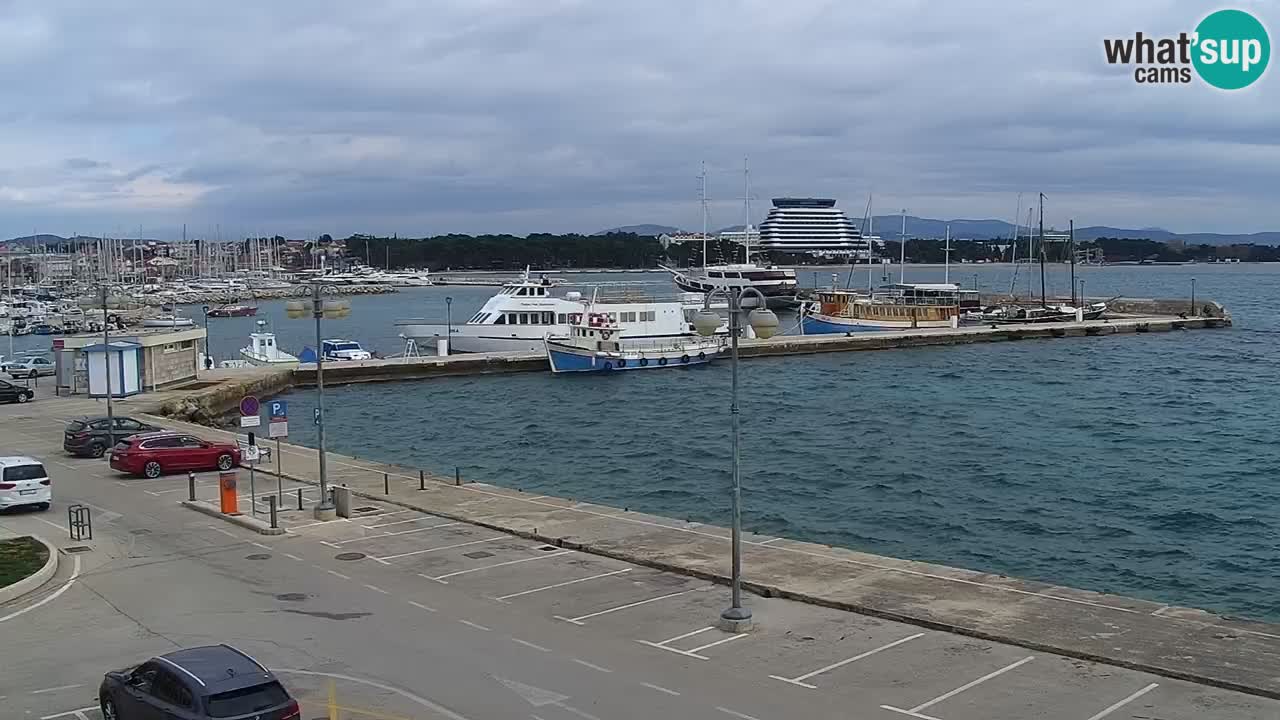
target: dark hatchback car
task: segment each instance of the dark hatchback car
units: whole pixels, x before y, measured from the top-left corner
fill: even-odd
[[[113,417],[114,427],[108,428],[112,421],[105,417],[87,417],[68,422],[64,429],[64,450],[73,455],[98,458],[103,456],[107,450],[126,438],[139,433],[159,431],[161,428],[127,417]]]
[[[0,402],[13,402],[24,403],[34,398],[34,391],[29,388],[11,383],[0,379]]]
[[[271,672],[245,653],[224,644],[183,649],[153,658],[137,666],[107,673],[100,687],[99,700],[104,720],[300,720],[300,707]]]

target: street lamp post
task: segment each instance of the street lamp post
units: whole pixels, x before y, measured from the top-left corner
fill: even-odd
[[[202,309],[204,321],[204,328],[206,332],[205,348],[207,361],[206,360],[206,365],[210,365],[213,363],[207,362],[213,360],[211,344],[211,339],[208,332],[208,314],[210,309],[208,305],[203,305]]]
[[[114,447],[114,428],[113,405],[110,364],[110,331],[108,317],[108,287],[105,281],[101,288],[101,308],[103,316],[104,372],[106,383],[106,404],[108,437],[112,439],[111,443]]]
[[[451,310],[452,296],[445,296],[446,308],[447,329],[446,338],[446,351],[451,354],[452,350],[451,345],[451,334],[452,330],[451,325]]]
[[[315,518],[322,521],[333,520],[336,516],[336,509],[329,496],[327,483],[324,405],[323,360],[321,319],[325,317],[332,318],[340,318],[349,315],[350,307],[348,301],[322,301],[320,281],[312,283],[311,314],[315,321],[316,335],[317,428],[318,452],[318,464],[321,496],[320,500],[314,511]],[[306,316],[307,312],[306,303],[295,300],[286,303],[286,313],[291,318],[298,319]]]
[[[710,307],[711,297],[717,293],[725,294],[729,301],[729,329],[731,349],[731,405],[730,409],[732,441],[732,549],[731,606],[721,613],[720,628],[732,632],[745,632],[751,629],[751,611],[743,606],[741,600],[741,483],[740,460],[740,431],[738,395],[739,341],[740,324],[738,319],[743,299],[750,294],[755,294],[759,306],[749,314],[748,321],[758,337],[769,338],[775,334],[779,324],[777,316],[767,308],[766,297],[752,286],[735,293],[721,287],[706,294],[703,308],[694,316],[693,323],[700,336],[712,336],[718,329],[722,320]]]

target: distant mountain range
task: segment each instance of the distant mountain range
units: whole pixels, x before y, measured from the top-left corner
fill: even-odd
[[[1148,239],[1162,242],[1181,241],[1189,245],[1205,244],[1217,246],[1237,244],[1280,245],[1280,232],[1264,232],[1248,234],[1210,233],[1176,233],[1160,228],[1127,229],[1104,226],[1076,227],[1075,234],[1077,240],[1091,240],[1101,237],[1128,239]],[[1008,238],[1013,235],[1013,224],[995,219],[964,219],[940,220],[907,215],[906,220],[906,232],[909,237],[942,238],[950,224],[952,237],[959,239],[983,239]],[[873,217],[870,229],[884,240],[895,240],[901,236],[902,215],[880,215]],[[683,231],[669,226],[649,224],[640,224],[600,231],[597,235],[613,232],[630,232],[642,235],[657,235]],[[740,231],[744,227],[740,224],[718,229],[713,232]],[[1065,232],[1065,228],[1046,228],[1046,232],[1052,230]],[[1023,227],[1020,234],[1025,237],[1028,231]],[[861,218],[853,218],[856,224]]]

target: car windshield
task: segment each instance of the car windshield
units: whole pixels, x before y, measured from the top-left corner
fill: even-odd
[[[4,468],[3,475],[3,481],[20,481],[47,478],[47,474],[42,464],[35,464],[12,466]]]
[[[352,342],[346,342],[342,343],[335,343],[332,345],[332,349],[337,351],[348,350],[359,350],[361,349],[358,343]]]
[[[278,682],[273,681],[268,683],[218,694],[208,697],[208,715],[214,718],[226,718],[249,714],[271,708],[284,703],[288,700],[288,694]]]

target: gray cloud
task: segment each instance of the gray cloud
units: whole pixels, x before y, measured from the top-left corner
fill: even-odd
[[[1227,95],[1201,85],[1144,87],[1103,62],[1101,38],[1190,30],[1204,9],[1191,0],[1059,3],[883,3],[633,0],[620,1],[439,0],[418,3],[279,0],[253,8],[125,0],[106,4],[16,0],[0,18],[0,77],[8,102],[0,114],[0,235],[144,228],[150,235],[175,236],[183,225],[293,234],[579,231],[635,222],[700,225],[695,199],[698,160],[708,160],[715,224],[741,223],[742,159],[750,156],[758,221],[770,196],[791,193],[834,195],[856,215],[874,190],[877,210],[946,217],[1011,217],[1018,192],[1049,192],[1051,221],[1245,232],[1280,227],[1272,192],[1278,167],[1276,69],[1247,91]]]

